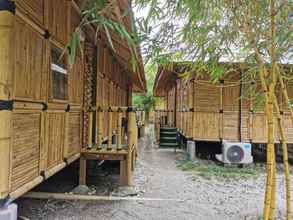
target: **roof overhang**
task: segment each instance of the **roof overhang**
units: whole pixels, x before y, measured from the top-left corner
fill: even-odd
[[[119,63],[123,68],[125,72],[127,72],[131,81],[133,92],[141,93],[145,93],[147,90],[146,80],[145,75],[144,68],[139,45],[136,49],[136,53],[132,53],[132,51],[126,39],[122,39],[116,32],[111,32],[111,36],[113,44],[115,51],[113,51],[113,55]],[[133,12],[131,6],[130,0],[116,0],[115,16],[112,19],[124,25],[128,32],[132,32],[132,19],[134,19]],[[100,37],[104,42],[108,41],[106,34],[101,30]],[[82,3],[82,0],[75,0],[78,6],[81,7]],[[135,58],[136,68],[131,65],[133,57]],[[130,12],[125,16],[124,13],[126,9]],[[90,39],[94,42],[95,42],[95,39]],[[94,31],[95,29],[94,25],[93,27]],[[95,36],[95,34],[91,36]]]
[[[181,78],[184,73],[188,71],[195,72],[188,78],[211,80],[209,75],[203,74],[208,72],[204,70],[197,71],[193,66],[194,63],[190,62],[175,62],[165,65],[159,66],[157,74],[155,80],[154,84],[153,91],[154,96],[160,97],[164,97],[168,91],[176,85],[176,81]],[[235,62],[219,62],[219,64],[229,68],[229,70],[223,78],[228,77],[229,80],[233,80],[238,79],[239,81],[240,75],[236,76],[230,73],[235,72],[241,73],[247,68],[247,64],[243,63]],[[288,73],[292,72],[293,68],[293,64],[280,64],[281,67]]]

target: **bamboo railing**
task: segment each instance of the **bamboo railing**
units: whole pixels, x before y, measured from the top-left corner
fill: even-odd
[[[174,111],[172,110],[166,110],[159,109],[155,110],[155,122],[160,124],[162,126],[175,126],[175,122]]]
[[[127,150],[133,147],[128,145],[132,142],[130,142],[129,139],[136,140],[130,135],[134,135],[136,138],[136,134],[132,131],[137,130],[136,111],[129,107],[110,107],[106,108],[98,107],[91,107],[84,112],[88,115],[87,140],[88,138],[86,149],[94,149],[98,151],[106,150],[109,151],[118,151]],[[107,119],[106,124],[104,123],[104,119],[107,114]],[[105,133],[105,127],[107,128]]]
[[[86,160],[111,160],[120,161],[120,185],[132,185],[132,171],[134,170],[134,166],[137,154],[137,147],[138,131],[136,119],[136,111],[130,107],[111,107],[107,108],[97,107],[91,107],[85,110],[85,114],[88,114],[87,141],[87,145],[81,150],[80,171],[80,185],[86,185]],[[103,119],[107,116],[107,120]],[[107,124],[103,123],[106,121]]]

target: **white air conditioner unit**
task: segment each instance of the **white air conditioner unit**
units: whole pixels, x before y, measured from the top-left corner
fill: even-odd
[[[223,140],[222,147],[222,154],[218,154],[216,155],[216,159],[224,163],[225,164],[249,164],[253,162],[253,158],[251,153],[252,151],[252,147],[250,143],[235,143],[224,141]]]

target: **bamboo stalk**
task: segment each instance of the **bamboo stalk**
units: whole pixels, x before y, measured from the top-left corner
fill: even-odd
[[[288,150],[287,141],[284,129],[282,123],[282,117],[280,111],[278,102],[276,96],[275,97],[275,108],[277,113],[278,121],[278,129],[279,127],[281,141],[283,153],[283,163],[285,176],[286,188],[286,203],[287,213],[286,220],[290,220],[291,218],[291,186],[290,173],[288,159]]]
[[[283,94],[285,100],[285,104],[288,106],[290,113],[290,115],[292,122],[293,125],[293,110],[291,106],[290,108],[290,101],[286,87],[282,76],[279,70],[279,67],[276,68],[276,73],[281,86],[281,90]]]
[[[90,111],[88,113],[88,148],[92,148],[93,144],[92,145],[93,130],[93,113],[94,112]]]
[[[275,89],[277,81],[276,72],[276,52],[275,54],[276,48],[276,44],[275,40],[276,36],[276,4],[275,0],[270,0],[271,25],[271,44],[270,53],[272,65],[271,71],[271,75],[272,79],[269,96],[271,103],[271,101],[277,105],[277,103],[275,103],[276,99],[275,93]],[[276,202],[276,165],[275,152],[275,148],[273,144],[272,155],[272,163],[273,163],[272,167],[273,171],[272,170],[273,178],[272,188],[271,209],[269,219],[272,219],[271,220],[275,218]],[[274,104],[268,103],[272,106],[272,110],[270,114],[272,115],[272,120],[274,120],[274,110],[273,108]],[[274,136],[274,129],[273,127],[270,134]]]
[[[169,202],[167,201],[178,202],[182,202],[185,200],[176,199],[152,198],[132,197],[124,197],[106,196],[86,195],[73,194],[59,193],[36,192],[35,192],[30,192],[24,195],[23,194],[23,198],[38,199],[43,199],[47,200],[49,199],[60,200],[89,201],[164,201]]]
[[[260,67],[259,75],[261,82],[262,88],[265,95],[265,110],[267,118],[268,130],[267,139],[267,174],[266,189],[264,205],[264,220],[268,220],[270,215],[271,201],[273,186],[272,188],[273,181],[273,177],[272,150],[274,147],[274,125],[273,108],[272,103],[273,105],[274,100],[270,100],[274,97],[271,96],[272,91],[268,91],[268,89],[265,78],[264,69],[265,68],[262,64]],[[268,93],[270,93],[270,97],[269,95]]]
[[[135,142],[135,130],[136,122],[135,117],[135,113],[131,108],[128,113],[128,147],[127,164],[127,185],[131,185],[132,183],[132,163],[133,149]]]
[[[118,115],[117,130],[117,150],[121,150],[122,148],[122,111],[118,111]]]
[[[109,108],[108,111],[108,141],[107,150],[110,150],[108,151],[112,150],[112,135],[113,129],[112,131],[113,116],[113,112],[111,108]]]
[[[96,137],[97,145],[97,149],[100,150],[102,149],[102,145],[103,133],[103,112],[101,108],[98,108],[97,113],[97,139]]]

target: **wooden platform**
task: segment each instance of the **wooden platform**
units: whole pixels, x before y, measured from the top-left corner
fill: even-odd
[[[102,146],[98,149],[97,147],[90,148],[86,148],[82,149],[81,153],[80,166],[80,173],[79,184],[82,185],[86,185],[86,161],[89,160],[98,160],[103,161],[101,160],[110,161],[120,161],[120,185],[131,185],[132,175],[133,169],[134,171],[134,166],[136,155],[135,145],[130,149],[128,149],[127,145],[123,145],[118,149],[116,145],[112,145],[112,149],[109,149],[107,144],[103,145],[100,145]]]

